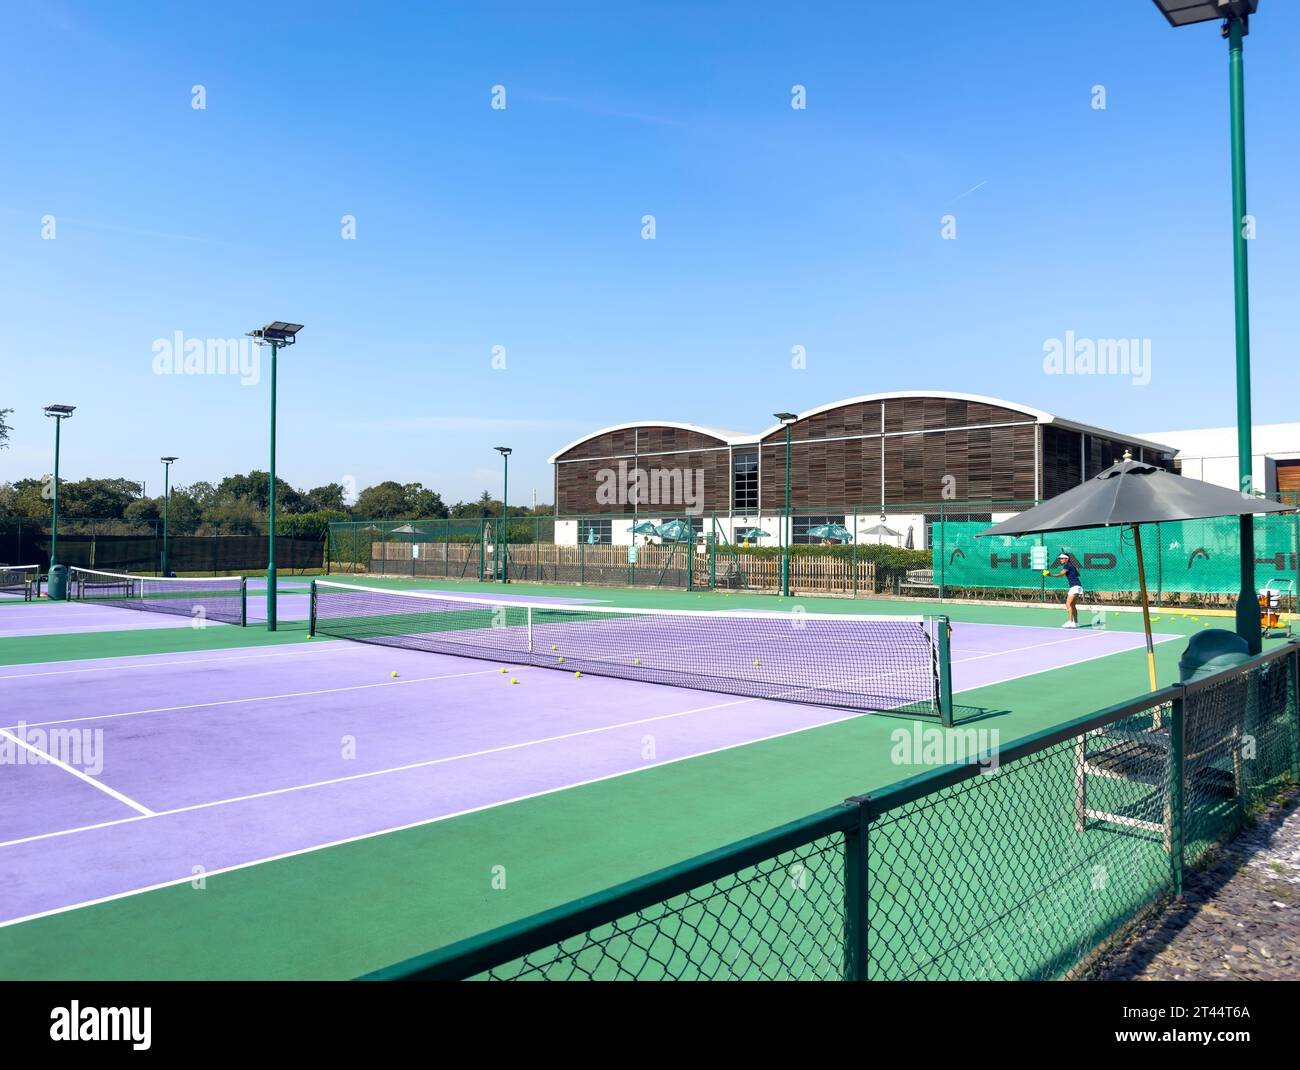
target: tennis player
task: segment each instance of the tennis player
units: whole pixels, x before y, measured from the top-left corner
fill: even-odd
[[[1078,567],[1074,560],[1068,552],[1062,550],[1055,561],[1062,571],[1054,572],[1045,569],[1043,574],[1057,578],[1066,578],[1068,586],[1066,605],[1068,620],[1062,624],[1063,628],[1079,628],[1076,601],[1084,592]]]

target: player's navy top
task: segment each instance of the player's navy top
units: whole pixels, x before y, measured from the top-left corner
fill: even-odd
[[[1082,586],[1078,568],[1073,561],[1069,561],[1062,566],[1069,586]]]

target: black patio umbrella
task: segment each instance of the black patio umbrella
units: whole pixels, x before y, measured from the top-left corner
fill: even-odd
[[[1151,687],[1156,691],[1156,682],[1148,598],[1140,536],[1139,524],[1292,511],[1291,507],[1172,473],[1151,464],[1132,460],[1127,450],[1124,459],[1070,490],[994,526],[975,537],[1014,536],[1125,525],[1133,526]]]

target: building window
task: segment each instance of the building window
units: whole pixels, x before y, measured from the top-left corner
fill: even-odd
[[[578,543],[593,545],[608,545],[612,543],[612,518],[584,518],[578,522]]]
[[[845,526],[845,515],[795,515],[793,519],[792,529],[793,533],[792,540],[793,544],[818,545],[824,541],[820,536],[812,536],[808,534],[809,530],[824,524],[836,524]]]
[[[734,455],[733,464],[733,510],[745,513],[757,512],[759,502],[758,457],[757,453],[739,453]]]

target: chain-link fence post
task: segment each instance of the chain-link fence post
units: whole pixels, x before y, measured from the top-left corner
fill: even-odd
[[[858,819],[856,827],[846,829],[844,833],[844,955],[844,981],[867,980],[868,970],[867,865],[867,843],[869,831],[867,819],[867,808],[863,800],[848,800],[855,805]]]
[[[1177,897],[1182,895],[1183,886],[1185,827],[1183,798],[1185,701],[1181,694],[1172,703],[1170,717],[1170,741],[1168,771],[1168,810],[1170,881],[1172,894]]]

